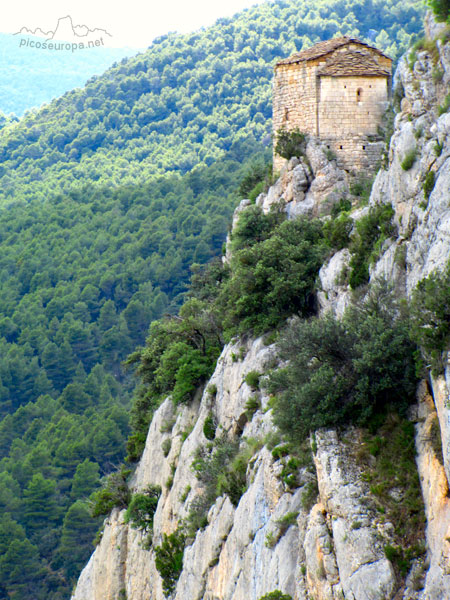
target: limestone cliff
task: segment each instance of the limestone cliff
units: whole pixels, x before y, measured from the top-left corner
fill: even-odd
[[[208,513],[207,525],[190,542],[184,551],[183,568],[172,597],[176,600],[259,600],[263,595],[277,589],[297,600],[345,599],[363,600],[392,599],[450,600],[450,448],[450,363],[443,376],[421,383],[411,417],[416,423],[417,465],[426,512],[426,556],[413,561],[410,572],[402,578],[385,552],[386,545],[394,544],[393,524],[375,509],[375,500],[359,456],[365,450],[361,432],[353,428],[340,434],[332,430],[318,432],[312,443],[313,465],[297,467],[297,485],[289,488],[281,475],[286,462],[263,445],[255,452],[246,469],[247,489],[235,507],[227,496],[218,497]],[[450,44],[437,40],[435,54],[420,50],[411,69],[407,56],[400,63],[395,80],[396,97],[402,102],[397,114],[385,169],[380,170],[374,182],[370,203],[392,203],[399,235],[385,243],[378,261],[371,269],[372,281],[381,275],[394,282],[400,293],[409,296],[419,280],[447,263],[450,253],[450,112],[437,113],[450,87]],[[273,428],[269,398],[263,388],[256,392],[244,380],[248,372],[267,373],[276,363],[276,348],[260,339],[237,340],[224,348],[209,384],[192,405],[175,408],[169,398],[157,409],[149,430],[145,450],[131,483],[132,491],[142,491],[150,484],[160,485],[162,490],[154,520],[153,548],[161,541],[163,533],[172,533],[186,517],[202,490],[191,466],[196,452],[208,442],[202,429],[211,412],[219,430],[233,438],[266,440]],[[105,522],[102,538],[80,578],[71,600],[163,600],[162,580],[155,566],[153,549],[144,547],[144,534],[124,523],[124,511],[114,510]],[[349,191],[348,173],[339,169],[319,141],[311,140],[306,150],[306,158],[291,160],[276,183],[256,201],[264,210],[281,201],[291,219],[300,214],[329,215],[331,206]],[[340,276],[351,258],[346,248],[333,255],[320,271],[319,310],[341,314],[351,299],[351,292]],[[426,202],[422,188],[428,171],[435,172],[434,186]],[[431,431],[437,424],[442,438],[442,457],[433,445]],[[400,165],[411,148],[416,148],[415,159],[409,171]],[[249,413],[247,401],[257,393],[259,408]],[[427,21],[428,36],[436,34],[434,22]],[[351,213],[356,221],[367,207]],[[431,75],[438,68],[442,78]]]

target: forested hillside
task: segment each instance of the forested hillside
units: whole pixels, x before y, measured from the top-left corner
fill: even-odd
[[[137,51],[127,48],[91,48],[80,52],[64,51],[56,52],[41,50],[21,44],[21,40],[38,40],[42,42],[41,38],[0,33],[0,53],[2,60],[0,67],[0,111],[6,114],[14,113],[20,117],[24,112],[51,100],[76,87],[84,86],[87,80],[95,74],[100,74],[115,62],[127,56],[133,56]]]
[[[395,58],[421,26],[422,2],[410,1],[398,6],[392,2],[343,0],[323,2],[289,0],[261,5],[194,34],[161,38],[146,52],[124,62],[17,123],[4,123],[0,133],[0,187],[3,205],[0,215],[1,256],[0,341],[2,356],[0,367],[0,598],[60,600],[67,597],[78,572],[91,551],[99,519],[91,519],[88,498],[102,478],[122,463],[129,429],[129,411],[134,382],[120,363],[144,341],[150,322],[167,312],[176,314],[186,288],[192,262],[204,263],[220,253],[231,213],[238,200],[240,182],[248,172],[261,176],[270,146],[272,65],[276,59],[321,39],[341,33],[371,38]],[[250,174],[240,192],[247,194],[257,180]]]
[[[185,172],[198,164],[208,165],[244,140],[260,143],[270,134],[272,69],[276,60],[317,41],[341,34],[357,36],[375,43],[395,59],[407,48],[412,36],[420,30],[423,5],[422,0],[409,0],[402,3],[378,0],[284,0],[262,4],[241,13],[234,18],[220,20],[210,28],[184,36],[171,34],[154,42],[149,50],[108,70],[104,75],[90,79],[85,88],[69,92],[45,108],[4,132],[0,140],[0,187],[3,200],[18,197],[46,197],[49,189],[66,189],[87,179],[101,184],[136,183],[169,171]]]

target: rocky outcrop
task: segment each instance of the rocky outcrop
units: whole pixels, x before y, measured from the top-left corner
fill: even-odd
[[[326,145],[319,140],[311,137],[307,143],[303,157],[290,159],[283,169],[278,180],[269,190],[266,194],[260,194],[255,203],[267,212],[275,205],[279,204],[284,207],[290,219],[301,215],[316,217],[330,214],[333,205],[348,193],[348,174],[342,169],[338,168],[337,163],[330,155]]]
[[[207,514],[207,525],[188,540],[183,559],[183,568],[172,597],[176,600],[257,600],[276,588],[298,600],[380,600],[450,600],[450,402],[450,364],[444,375],[422,383],[412,417],[416,423],[417,464],[426,512],[426,560],[415,560],[407,577],[402,579],[384,552],[387,545],[395,545],[394,526],[379,510],[358,456],[363,446],[361,432],[354,428],[340,434],[333,430],[317,432],[312,445],[312,463],[296,469],[296,485],[289,487],[282,473],[287,460],[272,455],[266,444],[274,432],[269,397],[264,389],[254,390],[244,380],[251,370],[265,375],[276,363],[276,349],[261,339],[238,340],[224,348],[210,381],[191,404],[175,407],[169,398],[158,408],[151,423],[143,456],[131,481],[132,492],[142,492],[150,485],[160,485],[162,490],[154,520],[153,547],[183,524],[203,489],[191,465],[198,450],[208,443],[203,430],[205,420],[212,415],[218,432],[242,443],[252,438],[255,451],[247,466],[245,492],[234,506],[227,495],[217,498]],[[386,169],[378,171],[369,204],[392,203],[399,236],[384,243],[379,259],[371,268],[371,281],[383,276],[394,282],[400,292],[409,297],[420,278],[446,265],[450,255],[450,113],[438,114],[450,81],[450,45],[437,41],[435,58],[420,50],[411,70],[407,58],[401,60],[395,80],[397,98],[402,95],[400,112],[396,116]],[[155,566],[155,555],[141,531],[124,522],[124,511],[115,510],[105,521],[102,538],[80,578],[71,600],[163,600],[162,580]],[[290,160],[274,185],[256,200],[265,212],[275,205],[283,206],[291,219],[299,215],[326,216],[349,188],[349,175],[337,167],[320,142],[309,140],[304,157]],[[344,276],[351,257],[348,248],[331,255],[320,271],[318,296],[321,312],[331,310],[340,316],[353,298]],[[434,172],[434,186],[426,200],[423,189],[427,173]],[[401,167],[405,157],[415,147],[416,157],[408,171]],[[368,209],[353,210],[352,218],[357,221]],[[248,401],[256,397],[258,409],[248,411]],[[436,66],[443,72],[441,81],[431,75]],[[433,20],[428,17],[427,32],[436,32]],[[238,215],[251,202],[243,201],[235,215],[234,224]]]

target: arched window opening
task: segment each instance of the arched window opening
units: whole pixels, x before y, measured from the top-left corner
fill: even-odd
[[[362,92],[363,92],[362,88],[358,88],[356,94],[356,98],[357,102],[360,102],[362,99]]]

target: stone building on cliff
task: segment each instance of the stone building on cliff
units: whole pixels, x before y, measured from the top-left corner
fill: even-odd
[[[317,44],[278,62],[275,68],[273,95],[273,120],[274,140],[279,129],[291,130],[297,128],[304,133],[319,137],[336,156],[339,166],[349,171],[372,170],[379,160],[384,146],[378,133],[388,104],[391,79],[392,60],[377,49],[357,39],[346,37],[337,37]],[[284,159],[274,153],[274,169],[278,170],[284,165]]]

